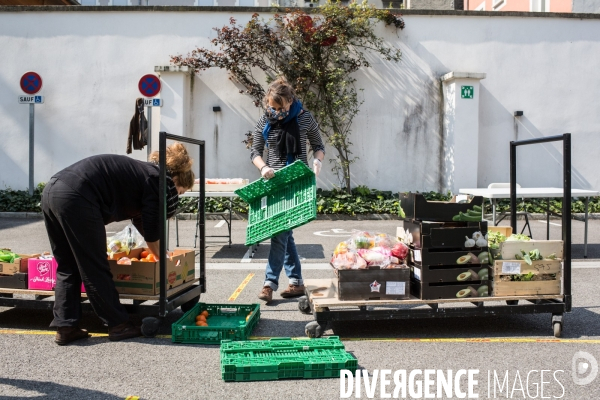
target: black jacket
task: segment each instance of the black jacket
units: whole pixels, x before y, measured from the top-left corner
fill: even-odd
[[[148,122],[144,114],[144,104],[142,98],[137,98],[136,101],[135,113],[130,123],[129,133],[127,141],[127,148],[126,153],[129,154],[132,152],[131,146],[133,141],[133,149],[137,150],[141,150],[147,145],[148,129]]]

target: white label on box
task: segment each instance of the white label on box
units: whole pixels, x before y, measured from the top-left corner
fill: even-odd
[[[419,280],[420,282],[421,278],[421,269],[416,267],[413,267],[413,271],[415,279]]]
[[[405,295],[405,282],[386,281],[386,295]]]
[[[421,250],[414,250],[413,252],[415,261],[417,262],[421,262],[422,261],[421,256]]]
[[[521,274],[521,263],[519,262],[503,262],[502,265],[502,273],[505,274]]]
[[[265,197],[261,198],[261,209],[263,209],[267,207],[267,197],[269,196],[263,196]]]

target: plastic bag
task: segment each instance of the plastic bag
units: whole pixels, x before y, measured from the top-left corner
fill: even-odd
[[[111,237],[107,237],[107,252],[110,258],[113,258],[114,254],[124,252],[128,255],[131,249],[143,247],[148,247],[143,237],[135,227],[134,225],[130,223],[121,231]]]
[[[390,268],[405,267],[401,262],[405,259],[408,252],[408,247],[404,245],[400,249],[398,240],[393,236],[382,233],[374,233],[367,231],[361,231],[355,230],[350,238],[339,243],[334,250],[331,263],[335,268],[342,269],[362,269],[371,266],[377,266],[381,268]]]
[[[345,252],[333,256],[331,260],[331,264],[337,269],[363,269],[367,268],[367,262],[356,253],[352,252]]]

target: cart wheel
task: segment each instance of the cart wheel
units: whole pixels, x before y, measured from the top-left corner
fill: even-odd
[[[196,296],[196,297],[181,305],[181,309],[184,313],[190,310],[199,302],[200,298],[200,296]]]
[[[306,314],[312,314],[309,301],[308,300],[307,296],[303,296],[298,298],[298,308],[301,313]]]
[[[518,300],[506,300],[506,304],[509,305],[518,305]]]
[[[562,333],[562,324],[559,322],[554,322],[553,326],[554,336],[557,338],[561,337]]]
[[[305,331],[306,335],[310,338],[318,338],[322,336],[324,332],[326,327],[326,322],[325,324],[317,322],[318,321],[310,321],[305,327]]]
[[[158,332],[160,324],[160,319],[152,317],[147,317],[142,320],[142,322],[141,331],[144,336],[150,338],[155,337]]]

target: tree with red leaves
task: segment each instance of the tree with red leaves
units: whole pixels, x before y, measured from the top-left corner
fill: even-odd
[[[352,74],[360,69],[370,67],[366,54],[376,54],[388,61],[399,62],[402,54],[398,48],[386,44],[383,39],[375,34],[374,27],[379,21],[396,29],[404,29],[403,19],[387,10],[377,9],[365,3],[346,6],[329,2],[315,10],[319,13],[310,15],[303,11],[294,10],[283,15],[277,14],[267,21],[260,19],[258,14],[254,14],[245,26],[241,26],[231,17],[229,25],[216,29],[217,37],[211,41],[218,50],[198,48],[186,56],[180,55],[172,56],[172,64],[191,67],[196,73],[214,67],[226,69],[230,74],[230,78],[242,85],[246,89],[239,91],[250,96],[257,107],[261,107],[266,85],[278,76],[283,75],[294,85],[298,96],[306,108],[311,111],[319,123],[328,144],[336,150],[335,158],[330,160],[342,186],[350,193],[350,165],[357,159],[352,157],[350,136],[352,121],[361,106],[355,85],[356,81]]]

